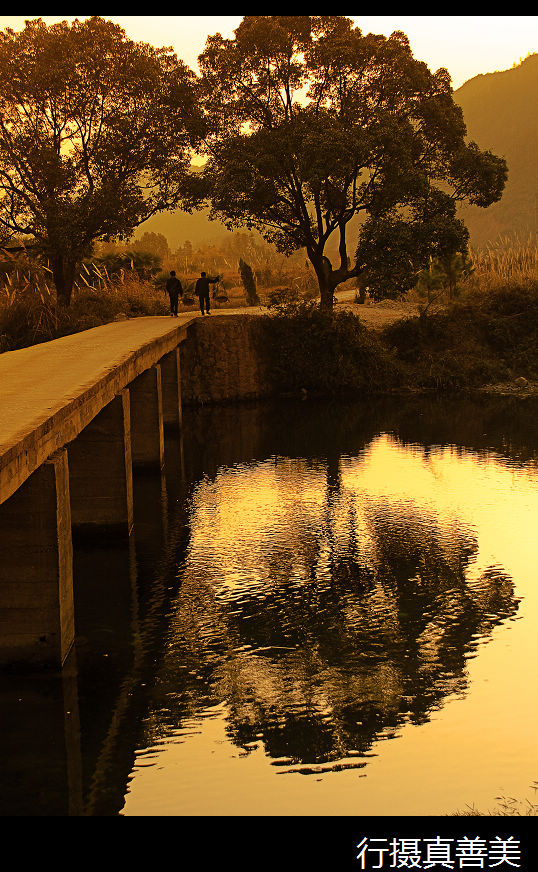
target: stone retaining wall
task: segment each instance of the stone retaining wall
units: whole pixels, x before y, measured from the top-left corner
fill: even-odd
[[[248,315],[217,315],[197,319],[188,327],[186,340],[181,343],[181,383],[182,403],[187,406],[259,398],[273,393],[261,339],[261,322],[264,316]]]

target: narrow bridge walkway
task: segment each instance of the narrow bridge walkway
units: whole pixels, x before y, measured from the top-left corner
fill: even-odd
[[[7,447],[30,431],[37,429],[41,422],[51,417],[61,408],[84,394],[88,389],[101,382],[110,370],[121,364],[149,342],[177,333],[178,326],[193,319],[191,314],[178,319],[146,317],[111,323],[54,340],[0,355],[0,454],[4,454]]]
[[[186,337],[186,328],[200,313],[181,313],[178,317],[140,317],[111,323],[30,347],[0,354],[0,504],[9,497],[29,474],[51,453],[73,437],[73,415],[83,412],[83,406],[90,404],[89,414],[93,416],[95,403],[101,407],[145,369],[148,365],[148,352],[153,362],[179,344]],[[18,473],[13,467],[14,456],[29,451],[38,455]],[[261,308],[231,310],[227,309],[216,310],[209,316],[261,313]]]

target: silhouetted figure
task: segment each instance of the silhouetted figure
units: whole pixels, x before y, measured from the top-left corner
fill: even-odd
[[[183,289],[180,280],[176,277],[176,273],[173,269],[170,273],[170,277],[166,283],[166,290],[169,296],[170,303],[171,317],[178,317],[178,297],[183,295]]]
[[[208,278],[205,272],[201,272],[201,277],[196,281],[195,292],[199,298],[200,306],[202,315],[206,313],[210,315],[210,305],[209,284],[218,282],[220,277],[212,278]],[[205,313],[204,311],[204,303],[205,305]]]

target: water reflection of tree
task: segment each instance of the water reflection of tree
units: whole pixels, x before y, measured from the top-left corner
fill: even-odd
[[[318,526],[294,529],[291,546],[284,532],[264,561],[265,584],[245,588],[239,595],[215,591],[213,579],[185,577],[178,601],[170,651],[158,685],[166,695],[167,723],[176,722],[224,699],[229,707],[229,738],[247,751],[261,741],[274,763],[305,772],[364,765],[374,740],[392,736],[403,723],[421,723],[452,694],[464,694],[467,685],[466,660],[494,626],[518,610],[510,577],[492,568],[475,581],[467,571],[478,545],[469,531],[443,526],[409,504],[371,503],[342,487],[337,457],[327,461],[325,499]]]
[[[486,454],[493,451],[510,460],[515,465],[526,466],[538,463],[538,398],[477,396],[467,397],[436,396],[418,397],[388,409],[387,421],[390,427],[404,443],[421,443],[426,451],[435,446],[451,444],[463,451],[467,449]]]

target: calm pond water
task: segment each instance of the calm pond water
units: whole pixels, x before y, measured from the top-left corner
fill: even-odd
[[[289,402],[185,411],[183,441],[173,434],[166,437],[167,477],[143,476],[135,479],[135,535],[129,546],[75,548],[76,647],[63,675],[3,675],[0,681],[3,745],[1,813],[25,815],[444,815],[473,803],[485,812],[499,795],[526,797],[536,777],[538,606],[536,521],[538,517],[538,403],[529,400],[387,399],[359,403]]]

